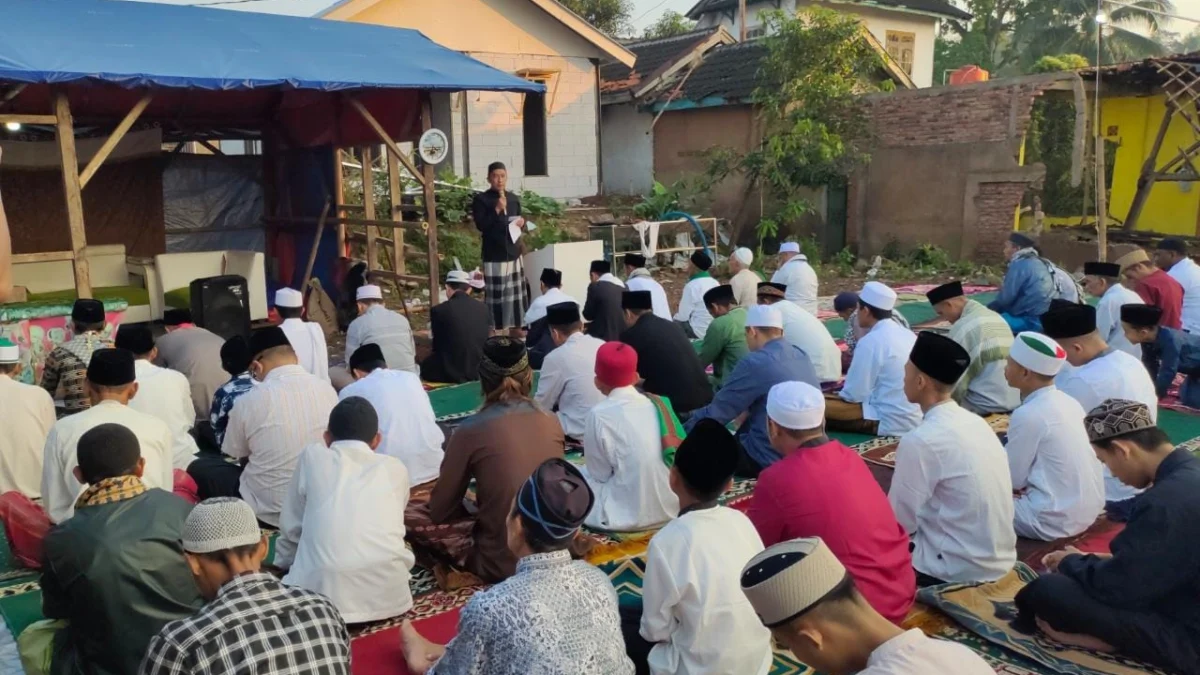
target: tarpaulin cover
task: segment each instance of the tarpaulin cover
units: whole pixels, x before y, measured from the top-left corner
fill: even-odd
[[[262,159],[254,156],[207,156],[182,154],[171,157],[162,175],[166,252],[171,253],[222,250],[238,250],[265,251],[265,234],[262,227],[263,199],[261,181]]]

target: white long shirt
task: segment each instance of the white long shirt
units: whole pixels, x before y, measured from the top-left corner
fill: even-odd
[[[994,675],[994,670],[979,655],[963,645],[946,640],[931,638],[917,627],[887,641],[875,649],[868,658],[867,668],[857,674],[861,675]]]
[[[1104,508],[1105,494],[1102,466],[1096,459],[1083,422],[1085,412],[1076,400],[1051,385],[1031,393],[1011,415],[1006,447],[1013,489],[1025,492],[1015,499],[1015,530],[1019,536],[1046,541],[1077,535],[1090,527]]]
[[[984,582],[998,579],[1011,570],[1016,561],[1016,535],[1013,528],[1014,510],[1012,486],[1006,454],[995,433],[983,419],[950,400],[928,410],[920,426],[902,437],[897,448],[895,472],[889,493],[889,499],[898,521],[914,537],[913,566],[917,571],[948,582]]]
[[[60,523],[73,516],[75,501],[86,487],[76,480],[73,471],[78,464],[77,447],[80,437],[94,427],[107,423],[121,424],[131,430],[139,441],[141,457],[146,461],[142,480],[147,488],[160,488],[169,492],[173,490],[174,476],[172,465],[172,433],[163,421],[112,400],[104,400],[88,409],[58,420],[51,429],[46,441],[41,486],[43,506],[52,523]]]
[[[757,273],[748,268],[744,268],[730,278],[730,284],[733,288],[736,300],[739,306],[748,307],[757,303],[757,293],[758,285],[761,279]]]
[[[784,339],[805,353],[811,361],[818,378],[822,382],[835,382],[840,380],[842,376],[841,352],[833,338],[820,320],[794,303],[783,301],[771,305],[780,310],[783,321]]]
[[[652,299],[652,313],[666,320],[672,320],[668,299],[661,284],[652,278],[646,270],[642,268],[634,272],[626,282],[626,288],[630,291],[650,291]]]
[[[771,279],[771,283],[780,283],[786,285],[785,298],[815,316],[818,312],[818,303],[819,283],[816,273],[808,263],[805,255],[801,254],[791,258],[775,272]]]
[[[580,303],[572,297],[561,290],[562,288],[552,287],[537,298],[533,299],[524,317],[524,325],[529,326],[535,322],[545,317],[549,306],[565,302],[572,302],[578,305]]]
[[[1184,292],[1182,306],[1182,328],[1186,331],[1194,333],[1200,332],[1200,267],[1191,258],[1185,257],[1168,270],[1168,274],[1182,285]]]
[[[31,499],[40,499],[44,451],[48,435],[56,420],[56,415],[53,400],[43,388],[16,381],[7,375],[0,375],[0,430],[0,479],[0,493],[16,491]]]
[[[130,408],[157,418],[167,425],[172,435],[172,464],[174,469],[186,470],[199,451],[195,438],[190,433],[195,423],[195,414],[189,381],[182,373],[153,365],[150,361],[140,359],[134,362],[138,391],[128,404]]]
[[[1140,402],[1147,406],[1153,419],[1157,421],[1158,399],[1154,383],[1142,362],[1122,351],[1110,349],[1108,352],[1081,366],[1066,369],[1055,378],[1056,387],[1079,402],[1086,413],[1110,398],[1118,398]],[[1106,499],[1110,501],[1122,501],[1133,497],[1143,491],[1122,483],[1104,466],[1103,471],[1105,483]]]
[[[240,397],[230,413],[221,451],[236,459],[249,458],[240,478],[240,495],[254,510],[258,518],[268,524],[278,528],[283,501],[301,452],[308,445],[321,442],[327,426],[330,412],[337,403],[337,395],[330,384],[310,374],[298,365],[285,365],[271,370],[260,384]]]
[[[585,522],[589,527],[612,531],[638,531],[661,525],[677,515],[679,508],[678,499],[669,486],[669,471],[663,459],[661,438],[657,413],[653,403],[633,386],[614,389],[606,399],[595,406],[589,415],[584,440],[585,465],[584,473],[595,494],[594,505]]]
[[[535,400],[539,406],[548,411],[557,410],[557,416],[566,435],[578,440],[584,438],[589,414],[594,406],[606,398],[595,386],[595,363],[597,353],[604,341],[577,331],[561,345],[546,355],[540,374]]]
[[[298,318],[290,318],[283,321],[280,325],[297,356],[299,364],[308,372],[324,380],[329,381],[329,355],[325,336],[323,330],[319,324],[314,322],[306,322]]]
[[[704,294],[721,284],[711,276],[705,275],[688,281],[683,290],[678,310],[674,318],[676,322],[688,322],[697,338],[703,338],[713,319],[703,300]]]
[[[275,563],[289,571],[282,582],[326,595],[348,623],[375,621],[403,614],[413,606],[409,582],[415,556],[405,545],[404,515],[410,488],[408,473],[400,460],[373,452],[368,445],[359,441],[338,441],[329,446],[314,444],[302,452],[284,502]]]
[[[339,401],[354,396],[365,398],[376,409],[382,441],[376,452],[380,454],[394,457],[403,463],[414,485],[419,485],[438,478],[444,453],[442,447],[446,436],[438,425],[428,394],[424,389],[418,376],[406,371],[380,368],[342,389],[338,396]]]
[[[773,663],[770,632],[761,623],[740,587],[740,574],[746,563],[765,548],[751,521],[738,510],[717,506],[690,511],[669,523],[653,537],[649,545],[643,587],[643,607],[640,631],[642,638],[655,644],[648,657],[650,672],[655,675],[766,675]]]
[[[1127,353],[1140,360],[1142,356],[1141,345],[1135,345],[1126,338],[1120,320],[1120,311],[1122,306],[1128,304],[1144,304],[1142,298],[1135,292],[1119,284],[1108,288],[1098,301],[1096,310],[1097,330],[1111,347]]]
[[[908,401],[904,392],[904,369],[916,339],[916,334],[889,319],[877,323],[858,342],[840,397],[845,401],[862,404],[865,419],[879,421],[878,434],[882,436],[899,436],[917,427],[922,418],[920,407]]]

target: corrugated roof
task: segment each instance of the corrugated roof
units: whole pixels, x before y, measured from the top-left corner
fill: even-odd
[[[874,5],[886,8],[908,9],[916,11],[932,13],[952,18],[966,20],[972,18],[971,14],[959,8],[946,0],[868,0],[854,3],[870,6]],[[694,20],[706,13],[737,9],[739,0],[700,0],[688,12],[686,16]]]
[[[665,38],[627,42],[623,45],[635,54],[636,60],[632,68],[613,60],[602,64],[600,71],[602,93],[612,93],[629,90],[641,83],[653,78],[656,73],[688,54],[700,44],[715,34],[719,29],[714,27]]]
[[[692,72],[675,99],[697,101],[712,97],[719,97],[729,101],[749,99],[759,85],[758,76],[761,62],[767,54],[767,48],[760,39],[747,42],[720,46],[708,52],[703,63]]]

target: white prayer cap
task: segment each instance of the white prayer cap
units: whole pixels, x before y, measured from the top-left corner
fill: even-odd
[[[369,283],[358,288],[356,292],[356,300],[382,300],[382,292],[380,287]]]
[[[220,497],[205,500],[196,505],[188,516],[183,526],[182,541],[184,550],[191,553],[210,553],[259,543],[262,536],[255,513],[248,503],[236,498]]]
[[[770,328],[783,329],[783,324],[782,316],[779,309],[770,305],[752,305],[748,309],[745,327],[762,328]]]
[[[289,288],[280,288],[275,295],[275,303],[277,307],[292,308],[299,308],[303,306],[303,295],[300,291]]]
[[[881,310],[890,311],[894,309],[897,298],[896,292],[881,282],[873,281],[869,281],[863,287],[859,295],[859,299],[866,304]]]
[[[1045,376],[1055,376],[1061,370],[1066,359],[1066,353],[1056,341],[1042,334],[1034,332],[1022,332],[1017,334],[1011,347],[1009,354],[1016,363],[1032,371]]]
[[[747,266],[751,264],[753,260],[753,254],[751,250],[744,247],[739,247],[732,253],[732,257],[737,259],[743,266]]]
[[[469,273],[461,270],[451,270],[447,273],[445,281],[448,285],[450,283],[461,284],[469,284],[471,281],[471,277]]]
[[[0,339],[0,364],[11,364],[20,362],[20,351],[17,345],[6,339]]]
[[[821,538],[802,538],[776,544],[752,558],[742,571],[740,583],[743,591],[762,623],[770,629],[786,624],[822,601],[842,584],[847,576],[846,569]]]
[[[800,247],[798,242],[784,242],[780,244],[779,253],[800,253]]]
[[[798,381],[788,381],[774,385],[769,391],[766,405],[768,417],[777,424],[787,429],[796,431],[816,429],[823,426],[826,406],[824,396],[820,390],[807,383]]]

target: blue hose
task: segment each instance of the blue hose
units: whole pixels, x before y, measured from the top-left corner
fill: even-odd
[[[702,243],[705,254],[715,261],[715,257],[709,248],[706,236],[703,230],[696,219],[691,215],[687,213],[679,211],[671,211],[662,216],[662,221],[667,221],[677,219],[684,219],[691,223]]]

